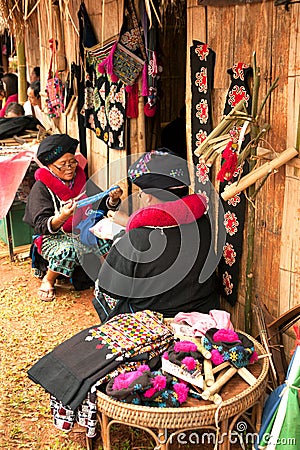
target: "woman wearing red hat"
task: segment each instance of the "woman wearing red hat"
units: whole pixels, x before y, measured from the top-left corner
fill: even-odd
[[[36,237],[34,242],[38,249],[38,253],[48,262],[47,272],[42,281],[39,291],[39,298],[44,301],[52,301],[55,297],[55,282],[59,275],[71,277],[75,267],[79,265],[82,256],[95,250],[95,248],[86,246],[80,241],[77,227],[82,221],[87,219],[87,208],[76,209],[76,199],[82,195],[86,182],[86,178],[83,170],[78,164],[75,155],[78,144],[77,140],[65,134],[53,134],[42,141],[38,148],[37,159],[45,166],[36,170],[35,177],[36,181],[31,190],[26,207],[24,221],[34,228]],[[122,190],[119,188],[112,191],[102,201],[99,207],[106,212],[110,209],[115,209],[119,206]],[[111,245],[107,242],[98,240],[97,252],[99,256],[105,254]]]

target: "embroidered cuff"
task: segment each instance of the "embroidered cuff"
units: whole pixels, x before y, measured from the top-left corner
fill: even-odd
[[[114,205],[110,205],[109,201],[110,199],[110,198],[109,196],[106,200],[106,205],[108,209],[113,211],[117,210],[121,203],[121,199],[118,199],[117,203]]]
[[[61,227],[58,230],[54,231],[51,226],[51,221],[54,217],[55,216],[51,216],[48,220],[47,222],[47,226],[48,230],[51,234],[57,234],[59,232]]]

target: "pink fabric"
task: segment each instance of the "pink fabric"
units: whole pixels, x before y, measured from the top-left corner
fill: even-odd
[[[177,226],[181,224],[187,224],[192,222],[201,217],[205,213],[207,205],[206,198],[199,194],[192,194],[176,201],[145,207],[140,209],[131,215],[126,227],[126,231],[145,226],[156,226],[160,227],[167,226]]]
[[[9,96],[6,101],[4,106],[0,111],[0,117],[2,117],[2,119],[5,115],[6,109],[9,103],[16,102],[18,102],[18,94],[14,94],[10,96]]]
[[[22,151],[16,155],[0,161],[0,219],[5,218],[14,200],[17,191],[19,186],[23,179],[32,159],[34,158],[36,152],[33,147],[33,149]]]
[[[211,328],[216,328],[220,329],[222,328],[230,330],[235,330],[230,320],[230,315],[228,312],[221,310],[212,310],[207,314],[197,312],[185,313],[181,312],[177,314],[174,318],[174,323],[183,323],[189,325],[191,328],[193,336],[200,336],[205,335],[206,331]]]

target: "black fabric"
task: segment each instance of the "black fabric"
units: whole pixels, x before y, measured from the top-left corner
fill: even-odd
[[[54,134],[45,138],[40,144],[38,148],[37,155],[37,159],[44,165],[48,165],[54,162],[62,156],[67,153],[75,154],[79,141],[73,138],[66,134]]]
[[[212,105],[211,96],[214,80],[215,52],[204,43],[199,41],[194,40],[193,44],[190,48],[191,74],[192,98],[192,110],[191,114],[192,120],[192,151],[194,164],[198,164],[198,158],[193,154],[201,142],[203,142],[212,130],[212,113],[211,115]]]
[[[65,405],[75,410],[84,399],[91,386],[98,380],[117,367],[120,362],[116,360],[117,354],[114,357],[106,345],[102,348],[98,350],[94,339],[90,341],[84,339],[89,335],[90,328],[82,331],[58,346],[54,350],[43,357],[27,372],[30,379],[39,384],[48,392],[53,395]],[[108,354],[111,356],[109,360],[105,359]]]
[[[247,160],[243,167],[238,168],[234,175],[232,180],[228,181],[220,182],[219,189],[220,197],[224,211],[224,224],[226,231],[226,241],[221,259],[218,266],[218,270],[220,282],[220,292],[223,298],[233,306],[237,303],[238,296],[239,276],[243,245],[243,235],[245,218],[246,202],[245,194],[241,192],[225,202],[220,195],[225,189],[227,185],[237,180],[241,174],[246,175],[250,169]],[[240,100],[244,99],[247,110],[251,113],[252,102],[249,84],[249,79],[252,74],[252,68],[246,64],[239,62],[227,71],[231,78],[231,83],[227,95],[224,110],[224,115],[226,115],[238,104]],[[249,141],[250,136],[246,135],[241,147],[243,149]]]
[[[166,317],[173,317],[179,312],[190,312],[195,311],[206,313],[219,307],[219,301],[216,291],[216,281],[215,276],[213,272],[205,282],[199,284],[199,276],[206,261],[211,241],[211,234],[210,225],[207,217],[203,216],[196,222],[178,227],[165,228],[162,230],[143,227],[131,230],[113,245],[101,268],[98,279],[99,290],[118,300],[117,305],[109,314],[108,319],[120,313],[137,311],[147,309],[160,312]],[[149,250],[159,256],[149,259]],[[199,247],[195,245],[194,236],[196,240],[199,235]],[[167,286],[169,279],[171,284]]]
[[[30,115],[25,116],[6,118],[0,118],[0,139],[4,139],[12,137],[15,135],[19,136],[25,133],[27,130],[36,131],[38,130],[37,125],[42,126],[38,119]]]
[[[36,362],[27,372],[30,379],[39,384],[65,406],[69,406],[74,411],[82,402],[93,385],[111,372],[121,364],[140,361],[147,362],[161,353],[166,349],[171,337],[171,333],[164,325],[160,325],[161,318],[156,318],[145,312],[139,319],[130,314],[128,317],[116,318],[111,324],[107,324],[106,328],[96,325],[81,331],[55,348]],[[120,345],[118,339],[118,330],[124,336]],[[161,333],[153,332],[159,328]]]

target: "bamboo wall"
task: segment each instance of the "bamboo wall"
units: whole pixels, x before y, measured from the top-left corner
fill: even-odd
[[[272,1],[235,6],[217,7],[209,7],[198,6],[196,0],[188,0],[187,41],[187,55],[193,39],[205,42],[216,52],[216,61],[213,96],[214,126],[220,121],[230,80],[226,70],[239,61],[252,65],[252,55],[255,50],[257,57],[257,64],[261,70],[260,100],[263,98],[274,79],[279,75],[279,86],[273,94],[265,110],[265,119],[272,127],[267,137],[268,143],[261,144],[279,154],[289,146],[296,146],[296,134],[299,109],[300,53],[299,49],[300,43],[299,27],[300,9],[298,4],[291,5],[288,11],[281,7],[275,7]],[[268,307],[275,317],[300,302],[299,286],[300,278],[300,260],[299,256],[300,232],[299,160],[280,168],[276,174],[271,175],[258,195],[256,202],[255,257],[253,278],[254,282],[253,297],[257,295]],[[244,320],[245,288],[245,259],[248,251],[244,243],[238,304],[233,308],[223,303],[224,308],[231,312],[234,322],[243,328]],[[187,101],[190,105],[190,85],[187,81]]]

